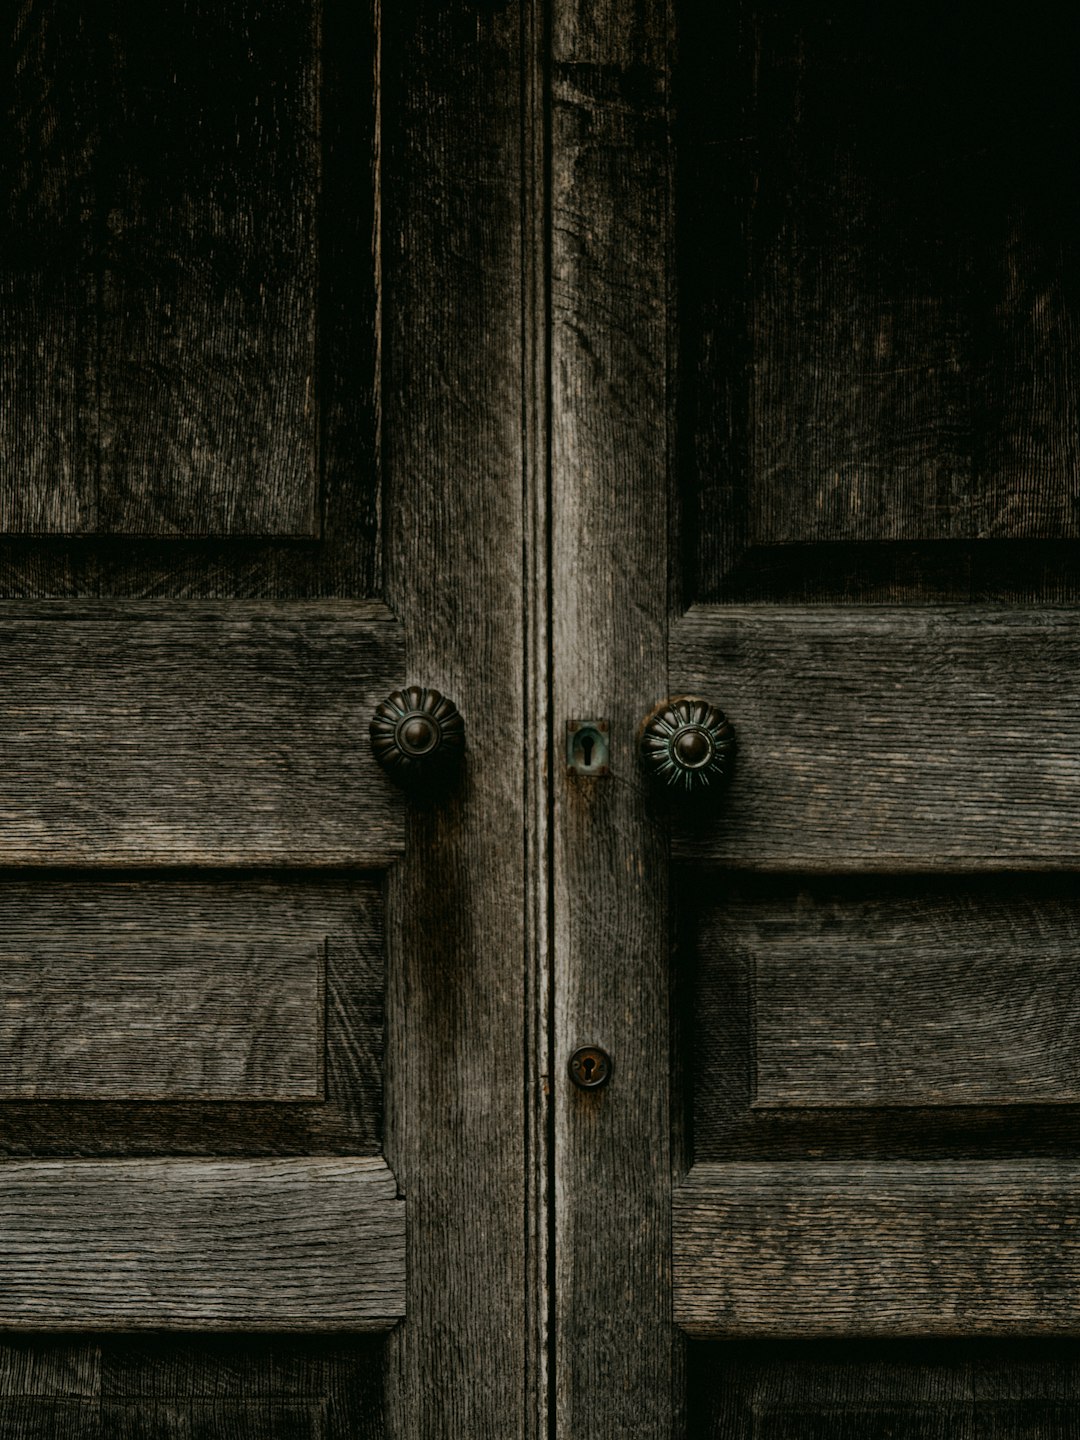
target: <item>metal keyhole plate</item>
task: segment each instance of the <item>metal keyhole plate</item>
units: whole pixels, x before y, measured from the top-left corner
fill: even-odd
[[[570,773],[592,777],[601,777],[609,775],[609,722],[605,720],[568,720],[567,725],[567,765]]]
[[[611,1073],[611,1059],[607,1052],[597,1047],[582,1047],[575,1051],[569,1062],[569,1073],[575,1084],[581,1089],[593,1089],[601,1087],[609,1080]]]

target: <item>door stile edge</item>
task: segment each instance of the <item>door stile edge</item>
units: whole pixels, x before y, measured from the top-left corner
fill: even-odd
[[[554,1216],[551,1185],[553,1160],[551,935],[552,931],[552,753],[551,669],[550,266],[550,10],[548,0],[521,0],[522,87],[522,347],[524,536],[523,557],[524,700],[526,721],[524,744],[525,813],[524,889],[527,899],[524,969],[526,1041],[523,1096],[526,1145],[529,1168],[526,1222],[528,1352],[525,1385],[526,1423],[529,1440],[548,1440],[553,1428],[552,1383]]]
[[[528,1040],[523,744],[527,732],[522,560],[526,541],[523,378],[521,9],[412,0],[383,10],[383,365],[383,451],[387,483],[387,601],[405,628],[404,682],[437,688],[458,704],[466,726],[465,765],[457,787],[439,798],[416,795],[407,806],[405,857],[387,875],[388,1005],[386,1153],[408,1206],[405,1322],[389,1338],[388,1433],[396,1440],[484,1440],[529,1434],[527,1289],[530,1186],[535,1182],[526,1148],[522,1087]]]
[[[553,27],[552,277],[553,669],[556,790],[555,904],[557,1436],[626,1433],[640,1440],[671,1440],[681,1431],[681,1343],[671,1319],[671,1175],[681,1164],[672,1119],[667,833],[646,799],[636,757],[636,728],[665,689],[671,578],[667,540],[673,487],[671,78],[672,20],[668,4],[646,8],[618,0],[595,7],[555,0]],[[611,742],[610,775],[567,775],[565,724],[570,719],[606,719]],[[567,1078],[568,1057],[582,1044],[610,1051],[611,1079],[603,1089],[582,1092]]]

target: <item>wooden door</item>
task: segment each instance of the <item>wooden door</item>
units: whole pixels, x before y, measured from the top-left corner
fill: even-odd
[[[79,4],[34,0],[5,7],[0,284],[0,1286],[0,1430],[5,1436],[472,1437],[533,1433],[527,1284],[532,1186],[524,1082],[528,916],[522,825],[529,740],[520,560],[529,532],[524,484],[521,79],[518,13],[424,0],[390,7],[325,0]],[[404,684],[436,688],[459,705],[468,738],[465,768],[441,795],[406,798],[376,763],[367,734],[375,705]],[[506,740],[499,762],[479,766],[485,735]]]
[[[1078,352],[1075,23],[1036,5],[992,20],[976,7],[825,5],[563,4],[553,19],[553,721],[602,717],[612,741],[604,774],[565,767],[556,781],[555,922],[557,1433],[722,1440],[1074,1436],[1080,1423],[1077,971],[1080,835]],[[690,694],[722,707],[738,736],[734,781],[703,810],[651,791],[636,754],[636,728],[658,700]],[[578,1045],[610,1053],[608,1084],[584,1092],[561,1077]]]

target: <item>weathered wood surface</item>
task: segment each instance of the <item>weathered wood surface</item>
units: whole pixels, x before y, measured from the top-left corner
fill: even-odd
[[[714,968],[738,952],[752,966],[750,1027],[755,1039],[756,1107],[838,1107],[1045,1104],[1076,1104],[1080,1099],[1080,991],[1076,960],[1080,944],[1080,904],[1040,897],[996,897],[959,892],[953,896],[865,898],[847,905],[808,896],[721,905],[711,919],[708,942]],[[703,976],[699,1000],[706,1028],[718,1002]]]
[[[698,600],[866,589],[875,569],[880,590],[915,599],[963,591],[982,567],[971,551],[953,553],[958,575],[935,563],[934,546],[960,540],[1046,540],[1077,537],[1076,200],[1061,184],[1077,119],[1077,77],[1071,20],[1018,14],[987,28],[970,5],[953,6],[946,20],[917,5],[885,15],[843,2],[811,13],[750,4],[680,6],[680,315],[691,582]],[[852,568],[817,566],[812,550],[822,543],[859,542],[869,547]],[[899,540],[918,548],[899,568],[888,549]],[[769,549],[790,546],[787,563]]]
[[[405,1208],[384,1160],[373,1158],[266,1160],[7,1161],[0,1168],[0,1231],[4,1235],[0,1326],[10,1329],[386,1329],[405,1313]]]
[[[316,382],[319,163],[317,7],[274,1],[206,12],[189,0],[171,0],[153,10],[128,2],[88,17],[83,6],[28,4],[14,21],[5,55],[13,77],[16,125],[3,173],[16,243],[7,251],[0,301],[4,386],[13,403],[3,406],[5,491],[0,491],[0,529],[9,532],[177,535],[317,535],[319,523]],[[66,72],[72,55],[80,56],[75,84]]]
[[[749,609],[694,608],[672,631],[671,693],[702,693],[722,706],[737,730],[739,747],[735,778],[713,822],[677,830],[677,854],[745,868],[826,870],[1069,868],[1080,859],[1080,690],[1075,668],[1080,625],[1072,612],[1050,610]]]
[[[351,1335],[346,1339],[324,1336],[189,1336],[175,1333],[161,1336],[127,1335],[73,1339],[44,1335],[10,1339],[0,1346],[0,1423],[11,1440],[54,1440],[59,1434],[97,1440],[217,1437],[221,1440],[288,1440],[311,1436],[323,1440],[384,1440],[382,1336]]]
[[[375,705],[402,677],[400,628],[360,606],[354,618],[310,620],[282,606],[262,619],[188,621],[179,613],[156,620],[30,620],[4,616],[0,623],[0,863],[84,865],[224,864],[383,865],[401,849],[402,802],[371,755],[366,728]]]
[[[930,925],[913,941],[873,945],[877,937],[831,942],[811,950],[797,941],[760,954],[755,966],[756,1104],[763,1106],[874,1106],[897,1104],[1065,1104],[1080,1101],[1080,996],[1077,992],[1077,923],[1071,915],[1063,933],[1051,933],[1035,919],[1027,946],[1001,953],[1001,934],[983,923],[963,928],[963,915],[929,916]],[[932,928],[934,920],[945,920],[945,935]]]
[[[468,734],[464,773],[454,793],[409,806],[405,857],[387,876],[387,923],[391,973],[388,997],[387,1155],[410,1205],[408,1320],[389,1339],[389,1433],[404,1440],[486,1440],[547,1437],[546,1389],[526,1358],[535,1348],[532,1327],[544,1324],[543,1299],[527,1292],[526,1275],[537,1271],[534,1166],[545,1137],[527,1125],[544,1095],[541,1077],[529,1071],[525,996],[538,962],[527,927],[525,889],[525,752],[540,743],[524,705],[526,605],[522,568],[542,564],[528,528],[544,478],[524,471],[523,347],[538,345],[523,290],[522,15],[517,5],[473,5],[470,0],[412,0],[383,8],[384,220],[382,225],[385,417],[387,599],[406,628],[408,678],[440,688],[460,705]]]
[[[158,535],[318,535],[319,522],[316,385],[319,184],[318,5],[312,0],[245,0],[217,12],[189,0],[169,0],[149,11],[136,0],[122,0],[108,9],[108,42],[97,77],[104,135],[97,188],[100,268],[98,405],[100,474],[96,530],[108,533]]]
[[[1080,1169],[1073,1161],[1031,1159],[1008,1164],[952,1161],[839,1163],[696,1164],[675,1194],[673,1233],[676,1323],[698,1335],[850,1336],[1062,1334],[1075,1333],[1080,1244],[1073,1231],[1080,1216]]]
[[[125,4],[103,17],[66,2],[25,5],[0,43],[0,72],[7,70],[12,128],[0,159],[0,196],[7,198],[8,240],[0,265],[0,591],[10,596],[308,597],[376,595],[380,587],[376,260],[374,238],[375,30],[371,4],[244,5],[217,16],[183,0],[146,12]],[[114,206],[100,198],[109,185],[123,194]],[[238,453],[261,425],[254,453]],[[170,42],[154,53],[155,28]],[[216,525],[228,533],[194,541]],[[110,344],[97,344],[100,318]]]
[[[553,1351],[552,1228],[551,1072],[553,992],[551,891],[553,836],[551,754],[551,592],[550,401],[549,336],[550,292],[548,187],[550,15],[549,0],[523,0],[522,110],[523,122],[523,475],[525,531],[522,560],[524,707],[523,768],[525,1015],[527,1214],[525,1282],[528,1296],[525,1365],[531,1388],[528,1435],[550,1440]]]
[[[698,1440],[871,1440],[1050,1440],[1062,1440],[1073,1431],[1080,1392],[1080,1349],[1074,1340],[964,1341],[952,1340],[863,1342],[847,1341],[699,1342],[690,1346],[691,1434]]]
[[[84,408],[97,335],[92,247],[83,216],[92,199],[91,160],[101,135],[88,118],[92,109],[93,77],[85,62],[92,20],[75,0],[10,8],[0,39],[0,57],[5,85],[6,135],[0,151],[0,209],[4,216],[4,248],[0,263],[0,534],[77,533],[92,525],[96,512],[96,479],[90,462]]]
[[[0,947],[0,1097],[7,1099],[155,1099],[316,1100],[322,1093],[324,948],[297,948],[265,937],[239,946],[209,942],[195,950],[167,938],[154,948],[114,946],[99,952],[44,946],[31,953],[12,953],[10,938]]]
[[[0,936],[43,966],[85,962],[79,985],[64,1002],[74,1023],[47,1031],[39,997],[29,994],[24,1011],[34,1042],[0,1056],[0,1073],[35,1074],[39,1096],[58,1094],[61,1074],[76,1074],[96,1102],[6,1099],[0,1110],[0,1155],[247,1154],[372,1154],[381,1150],[385,950],[379,877],[310,874],[292,881],[247,873],[73,877],[49,872],[41,876],[7,877],[0,885]],[[286,956],[279,988],[257,986],[249,1014],[234,1010],[231,1032],[216,957]],[[180,955],[193,988],[185,994],[179,973],[160,996],[150,995],[145,1023],[152,1035],[187,1014],[187,1028],[158,1050],[132,1032],[130,986],[142,996],[150,976],[170,977],[165,957]],[[101,994],[100,976],[118,973],[117,954],[131,970],[94,1033],[77,1024],[88,993]],[[279,1090],[282,1066],[293,1056],[305,1093],[277,1104],[252,1089]],[[288,1018],[289,1034],[276,1010],[283,993],[298,995],[315,981],[314,1008]],[[170,1082],[172,1099],[120,1099],[119,1094],[146,1095],[148,1077]],[[115,1071],[91,1069],[84,1055],[115,1060]],[[243,1058],[261,1059],[262,1072],[241,1068]],[[204,1100],[209,1075],[222,1093]],[[171,1016],[164,1006],[170,992],[176,1002]]]
[[[696,1161],[924,1159],[1018,1160],[1032,1154],[1068,1153],[1076,1127],[1075,1052],[1070,1015],[1074,962],[1075,877],[1069,872],[1044,874],[783,876],[683,869],[674,906],[681,922],[673,966],[678,987],[682,1053],[691,1056],[685,1095]],[[850,962],[846,989],[827,1010],[821,991],[834,992],[829,959]],[[861,1045],[837,1045],[860,1026]],[[782,1017],[778,1008],[777,975],[788,1005]],[[769,1016],[761,1015],[760,991],[768,992]]]
[[[664,671],[669,578],[665,533],[669,494],[669,344],[666,263],[670,238],[668,9],[620,2],[588,7],[571,0],[553,6],[552,149],[552,608],[554,833],[555,1347],[556,1435],[624,1435],[663,1440],[678,1432],[678,1356],[670,1323],[670,1189],[673,1158],[670,1090],[666,840],[641,803],[631,739]],[[563,756],[566,719],[607,718],[613,746],[608,778],[568,777]],[[583,1093],[570,1082],[566,1067],[574,1049],[585,1044],[603,1046],[612,1056],[613,1078],[604,1090]]]

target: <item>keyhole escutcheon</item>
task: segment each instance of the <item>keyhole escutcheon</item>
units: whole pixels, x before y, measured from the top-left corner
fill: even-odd
[[[610,1055],[600,1047],[587,1046],[577,1049],[570,1059],[568,1069],[572,1080],[580,1089],[596,1089],[604,1085],[610,1078],[612,1066]]]
[[[575,720],[567,721],[567,764],[569,773],[592,778],[600,778],[609,775],[609,722],[605,720]]]

